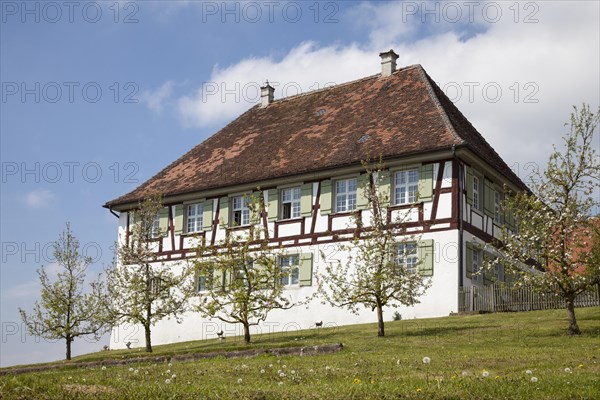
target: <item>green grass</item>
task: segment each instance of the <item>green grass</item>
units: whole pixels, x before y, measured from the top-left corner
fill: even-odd
[[[254,358],[227,359],[222,357],[191,362],[155,363],[137,363],[130,365],[58,370],[0,377],[0,399],[47,399],[62,398],[143,399],[154,398],[177,399],[399,399],[589,399],[600,398],[600,308],[577,309],[578,320],[584,334],[579,337],[569,337],[565,332],[566,312],[562,310],[507,314],[495,314],[390,322],[386,323],[386,338],[377,338],[375,324],[359,325],[302,332],[256,337],[252,347],[279,347],[341,342],[346,347],[339,353],[307,357],[262,355]],[[190,352],[230,350],[248,348],[241,341],[230,338],[223,342],[213,341],[188,342],[156,347],[154,355],[171,355]],[[75,361],[88,361],[148,355],[135,350],[94,353],[78,357]],[[431,362],[424,365],[422,357],[430,357]]]

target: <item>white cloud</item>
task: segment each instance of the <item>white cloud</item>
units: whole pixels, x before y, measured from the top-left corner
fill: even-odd
[[[52,192],[48,190],[34,190],[25,194],[24,198],[26,205],[32,208],[40,208],[52,205],[57,200],[57,196]]]
[[[407,15],[405,2],[374,4],[361,3],[348,13],[358,25],[367,26],[370,33],[364,43],[322,46],[314,42],[301,43],[278,60],[273,57],[247,58],[224,68],[215,66],[208,81],[194,93],[178,99],[178,111],[185,126],[218,126],[240,114],[260,100],[256,89],[266,80],[278,83],[275,93],[276,99],[295,93],[298,84],[304,92],[329,82],[341,83],[380,72],[378,52],[393,48],[400,55],[398,66],[421,63],[431,77],[443,87],[459,108],[500,154],[524,178],[527,174],[526,163],[545,164],[553,143],[559,144],[572,106],[586,102],[597,108],[600,101],[598,92],[600,71],[599,6],[598,2],[534,2],[534,8],[527,8],[521,3],[517,14],[513,3],[489,2],[494,7],[502,6],[500,18],[493,14],[495,9],[480,2],[474,10],[463,9],[463,20],[452,24],[441,10],[440,24],[431,24],[436,15],[429,15],[425,24],[420,17]],[[414,2],[419,5],[432,3]]]
[[[167,81],[154,91],[148,90],[143,91],[140,96],[140,101],[148,106],[148,108],[157,113],[161,113],[164,107],[164,103],[169,100],[172,94],[173,90],[173,81]]]

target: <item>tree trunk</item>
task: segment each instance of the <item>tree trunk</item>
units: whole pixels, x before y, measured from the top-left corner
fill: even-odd
[[[151,336],[151,329],[149,324],[145,325],[144,324],[145,334],[146,352],[152,353]]]
[[[574,297],[568,297],[566,300],[566,305],[569,321],[569,327],[568,331],[570,335],[580,335],[581,333],[576,320],[574,304]]]
[[[73,340],[74,339],[69,336],[67,336],[66,341],[66,360],[71,360],[71,344]]]
[[[382,306],[379,303],[377,306],[378,327],[378,337],[384,337],[385,335],[384,323]]]
[[[250,332],[250,327],[248,324],[244,324],[244,339],[246,344],[250,344],[251,339]]]

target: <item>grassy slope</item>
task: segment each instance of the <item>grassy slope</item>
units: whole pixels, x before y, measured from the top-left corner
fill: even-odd
[[[600,397],[600,308],[577,309],[580,325],[584,333],[581,337],[569,337],[565,334],[566,314],[564,310],[508,314],[483,315],[391,322],[386,324],[386,338],[377,338],[375,324],[306,331],[293,334],[256,337],[254,347],[277,347],[342,342],[346,348],[340,353],[310,357],[286,357],[262,356],[246,359],[229,359],[221,358],[172,364],[137,364],[130,366],[112,366],[105,368],[69,369],[13,376],[0,377],[0,398],[98,398],[115,399],[170,398],[301,399],[390,398],[485,399],[514,398],[591,399]],[[155,355],[245,348],[242,342],[230,339],[223,342],[208,341],[182,343],[156,347]],[[147,354],[134,350],[95,353],[78,357],[79,361],[100,360],[107,357],[121,358]],[[431,358],[431,364],[424,364],[422,360],[426,356]]]

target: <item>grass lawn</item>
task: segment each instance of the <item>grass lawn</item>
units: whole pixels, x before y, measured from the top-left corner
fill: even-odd
[[[566,312],[562,310],[480,315],[391,322],[386,323],[386,338],[378,338],[376,324],[359,325],[274,335],[255,336],[253,348],[300,346],[341,342],[345,348],[337,353],[308,357],[262,355],[257,357],[228,359],[221,357],[190,362],[138,363],[125,366],[90,367],[78,369],[69,368],[17,375],[0,376],[0,399],[71,399],[88,398],[123,399],[333,399],[600,399],[600,308],[577,309],[578,320],[583,333],[580,337],[569,337],[566,333]],[[171,355],[190,352],[208,352],[245,349],[242,341],[230,338],[222,342],[214,341],[189,342],[156,347],[154,355]],[[95,353],[77,357],[72,361],[91,361],[115,358],[146,356],[145,352],[134,349]],[[425,356],[431,360],[424,364]]]

